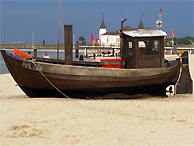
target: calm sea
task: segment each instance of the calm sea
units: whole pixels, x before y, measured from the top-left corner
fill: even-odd
[[[57,54],[56,50],[52,50],[51,52],[51,50],[47,51],[39,50],[37,55],[39,56],[37,57],[43,57],[44,53],[47,52],[49,53],[47,54],[51,57],[49,58],[53,58],[56,59],[57,58]],[[2,56],[0,52],[0,74],[4,74],[9,73],[9,72],[6,66]],[[59,56],[60,59],[64,60],[64,51],[60,51]],[[26,53],[28,53],[30,51],[32,56],[34,55],[34,52],[32,50],[21,50],[24,51]],[[12,52],[12,49],[8,49],[7,52]],[[75,60],[75,53],[73,53],[73,56]],[[80,52],[79,55],[84,54]]]

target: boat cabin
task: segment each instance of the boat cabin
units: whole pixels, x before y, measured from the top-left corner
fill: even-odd
[[[120,53],[121,55],[121,59],[125,60],[125,68],[156,68],[163,67],[165,66],[164,51],[164,38],[167,34],[163,31],[162,30],[138,29],[139,30],[127,31],[123,31],[121,37],[121,49]]]

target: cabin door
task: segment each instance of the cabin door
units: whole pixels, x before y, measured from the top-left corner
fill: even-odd
[[[127,45],[126,52],[126,68],[135,68],[135,57],[136,59],[135,55],[135,51],[133,45],[134,47],[134,43],[131,42],[133,41],[129,41]]]

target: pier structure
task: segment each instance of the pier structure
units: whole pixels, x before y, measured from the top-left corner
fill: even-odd
[[[104,46],[86,45],[81,45],[77,46],[74,46],[73,48],[73,52],[76,52],[78,57],[79,52],[84,52],[84,57],[89,57],[94,55],[95,54],[97,56],[105,55],[106,56],[114,56],[119,52],[120,48],[118,46],[116,47],[112,45],[110,46]],[[22,50],[23,49],[30,50],[34,50],[35,54],[37,54],[37,50],[57,50],[58,48],[58,44],[33,44],[33,45],[30,43],[0,43],[0,49],[10,49],[17,48]],[[59,50],[64,50],[65,45],[64,44],[60,44],[59,46]]]
[[[83,52],[87,53],[84,55],[86,56],[89,54],[96,53],[96,55],[98,55],[104,52],[105,53],[109,51],[111,52],[111,55],[114,55],[120,51],[120,48],[121,47],[112,45],[108,46],[102,45],[104,46],[88,45],[78,45],[80,46],[75,46],[73,47],[73,51]],[[57,50],[58,48],[58,44],[33,44],[33,45],[30,43],[0,43],[0,49],[11,49],[16,48],[21,49],[34,50]],[[185,51],[193,52],[194,54],[194,47],[191,45],[177,45],[175,49],[171,47],[166,47],[164,48],[167,53],[169,54],[173,54],[174,51],[176,51],[180,54],[181,54]],[[59,46],[59,50],[64,50],[64,44],[60,44]]]
[[[33,44],[33,45],[30,43],[0,43],[0,49],[11,49],[15,48],[24,49],[48,49],[46,50],[53,49],[57,49],[58,47],[58,45],[56,44]],[[62,45],[61,43],[59,46],[60,49],[63,49],[64,47],[63,43]]]

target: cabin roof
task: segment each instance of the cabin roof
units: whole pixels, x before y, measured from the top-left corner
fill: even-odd
[[[123,31],[123,33],[131,37],[153,37],[162,36],[166,36],[167,35],[166,32],[162,31],[163,30],[159,30],[145,29],[140,29],[136,30],[128,31]]]

